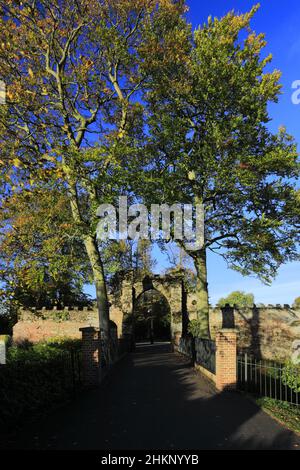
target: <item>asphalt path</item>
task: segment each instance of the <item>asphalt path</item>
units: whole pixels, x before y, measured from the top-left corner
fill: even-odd
[[[137,449],[162,450],[240,449],[300,449],[300,437],[286,429],[264,412],[254,403],[237,392],[218,393],[207,379],[194,370],[186,359],[176,353],[172,353],[169,344],[159,343],[152,345],[138,345],[135,352],[127,356],[116,365],[113,372],[100,388],[85,392],[75,400],[64,407],[57,410],[41,422],[30,424],[10,446],[10,448],[25,449],[88,449],[109,450],[120,449],[133,450]]]

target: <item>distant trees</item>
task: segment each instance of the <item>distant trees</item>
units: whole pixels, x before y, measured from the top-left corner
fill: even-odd
[[[110,279],[119,271],[133,271],[135,279],[142,279],[147,275],[152,274],[156,263],[152,256],[152,244],[150,240],[139,239],[138,241],[128,240],[110,241],[101,244],[103,260],[106,274],[108,279]]]
[[[224,298],[220,298],[218,302],[217,303],[219,306],[224,307],[227,303],[231,306],[237,305],[239,307],[253,307],[254,301],[254,295],[251,293],[246,293],[243,291],[233,291],[233,292],[228,295],[228,296]]]
[[[296,298],[295,299],[293,303],[293,307],[298,308],[300,308],[300,296]]]
[[[170,267],[166,269],[165,273],[173,275],[179,275],[183,276],[185,287],[186,292],[195,292],[197,287],[197,279],[195,271],[193,268],[193,261],[192,259],[183,248],[173,243],[170,244],[166,244],[162,246],[162,251],[167,257],[170,264]]]

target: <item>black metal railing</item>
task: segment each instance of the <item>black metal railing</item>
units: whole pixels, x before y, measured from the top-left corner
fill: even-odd
[[[67,401],[81,390],[81,351],[75,350],[67,350],[58,353],[49,357],[8,358],[7,363],[0,366],[0,427],[7,428],[13,428],[20,423],[25,422],[28,417],[37,416],[41,413]]]
[[[64,372],[64,377],[67,386],[75,392],[82,387],[82,350],[70,349],[72,350],[62,352],[62,360],[64,364],[63,370]]]
[[[195,338],[191,336],[181,337],[179,342],[178,351],[183,354],[189,357],[197,364],[203,367],[215,375],[216,369],[216,345],[214,341],[204,338]]]
[[[193,356],[193,342],[194,338],[190,336],[185,336],[187,337],[181,337],[179,341],[178,351],[182,354],[187,356],[191,358],[192,360]]]
[[[246,353],[237,355],[237,381],[238,389],[244,391],[257,395],[287,402],[291,404],[299,406],[300,402],[300,385],[300,366],[295,366],[287,365],[267,360],[258,360]]]
[[[204,338],[195,338],[195,362],[209,371],[214,374],[216,373],[216,344],[214,341]]]
[[[5,365],[1,365],[0,370],[1,377],[23,377],[21,378],[31,377],[36,381],[46,373],[46,377],[51,377],[51,374],[55,375],[56,377],[67,390],[74,391],[81,387],[82,383],[82,354],[81,350],[73,349],[62,351],[53,357],[40,358],[40,359],[35,358],[31,360],[17,359],[12,360],[8,359]]]

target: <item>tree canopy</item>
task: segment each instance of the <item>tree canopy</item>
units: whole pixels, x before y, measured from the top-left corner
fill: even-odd
[[[66,194],[64,187],[53,187],[49,185],[42,190],[36,189],[28,191],[23,191],[3,201],[0,215],[1,239],[0,278],[2,282],[2,297],[10,300],[14,303],[32,307],[52,306],[77,305],[88,302],[88,297],[83,294],[82,289],[83,285],[91,276],[91,271],[80,236],[74,225]]]
[[[142,88],[147,80],[148,68],[174,66],[181,61],[181,50],[184,46],[180,31],[186,27],[182,18],[185,8],[182,1],[160,0],[155,1],[145,0],[80,0],[76,1],[42,0],[38,2],[10,0],[1,2],[0,35],[0,73],[7,86],[7,100],[0,110],[0,130],[1,172],[4,184],[2,191],[4,198],[20,197],[21,190],[32,191],[44,183],[59,181],[66,189],[66,193],[76,231],[80,236],[88,256],[96,287],[100,324],[103,331],[109,336],[108,302],[101,250],[96,238],[97,208],[101,202],[111,202],[115,196],[128,188],[130,158],[143,131],[143,105],[141,99]]]
[[[210,250],[221,255],[231,267],[246,275],[255,275],[266,282],[271,282],[281,264],[299,258],[299,193],[296,188],[299,175],[299,164],[295,141],[282,127],[274,134],[268,125],[271,120],[268,109],[269,102],[277,102],[281,87],[279,83],[280,74],[278,70],[269,71],[272,56],[262,54],[266,42],[263,34],[257,34],[251,29],[250,22],[258,7],[256,5],[248,14],[237,14],[230,12],[221,19],[211,18],[194,32],[190,54],[182,65],[185,70],[172,71],[168,77],[153,76],[148,107],[149,113],[149,151],[152,161],[152,176],[149,193],[156,182],[157,197],[169,203],[174,202],[202,204],[205,216],[205,241],[204,248],[188,252],[194,260],[198,279],[198,307],[203,326],[203,334],[208,333],[208,304],[206,251]]]
[[[218,302],[217,303],[220,307],[224,307],[227,303],[231,306],[235,305],[239,307],[245,308],[246,307],[253,307],[254,301],[254,295],[251,293],[246,293],[243,291],[234,291],[224,298],[220,298]]]
[[[96,287],[100,324],[103,331],[109,336],[109,314],[104,263],[110,258],[112,271],[125,262],[132,263],[126,243],[116,248],[114,242],[105,246],[97,239],[98,207],[100,203],[114,203],[119,195],[127,194],[133,201],[199,204],[203,207],[205,224],[204,246],[192,251],[183,243],[183,247],[194,260],[197,277],[198,315],[202,325],[202,336],[208,336],[208,296],[206,254],[210,250],[223,256],[229,266],[246,275],[253,274],[270,283],[281,263],[298,259],[300,200],[296,182],[299,175],[299,165],[295,142],[282,126],[276,133],[270,131],[268,103],[277,102],[280,91],[280,71],[270,69],[271,55],[264,55],[265,38],[251,29],[251,20],[258,6],[243,15],[230,12],[222,18],[211,18],[192,33],[185,17],[186,7],[183,0],[78,0],[0,1],[0,78],[7,83],[7,103],[0,106],[0,191],[3,255],[2,276],[7,285],[12,282],[24,289],[29,286],[36,292],[47,279],[67,285],[74,291],[90,271]],[[82,253],[84,249],[89,263],[89,268]],[[27,216],[22,215],[22,203]]]

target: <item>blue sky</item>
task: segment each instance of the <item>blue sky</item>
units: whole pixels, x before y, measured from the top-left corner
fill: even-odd
[[[300,105],[293,104],[291,98],[293,92],[292,83],[296,80],[300,80],[300,34],[299,30],[300,2],[295,0],[288,0],[284,2],[276,2],[268,0],[261,0],[261,6],[252,21],[252,28],[257,32],[264,32],[268,43],[265,49],[266,54],[271,52],[273,56],[272,68],[280,69],[282,73],[281,82],[283,86],[279,103],[270,105],[270,115],[273,119],[269,126],[276,131],[280,125],[285,125],[287,129],[295,138],[298,143],[300,142]],[[266,286],[256,279],[249,277],[245,277],[227,268],[226,264],[220,256],[208,253],[208,277],[210,300],[214,305],[218,299],[234,290],[242,290],[254,293],[256,302],[276,304],[277,303],[292,303],[295,297],[300,296],[300,263],[289,263],[281,267],[275,280],[271,286]],[[218,0],[210,1],[188,0],[189,9],[188,18],[194,28],[206,21],[209,15],[220,17],[233,9],[239,12],[245,12],[258,2],[253,1],[229,0]],[[158,248],[154,246],[153,255],[157,260],[156,272],[162,272],[168,265],[168,259],[161,254]],[[92,293],[93,289],[87,289]]]

